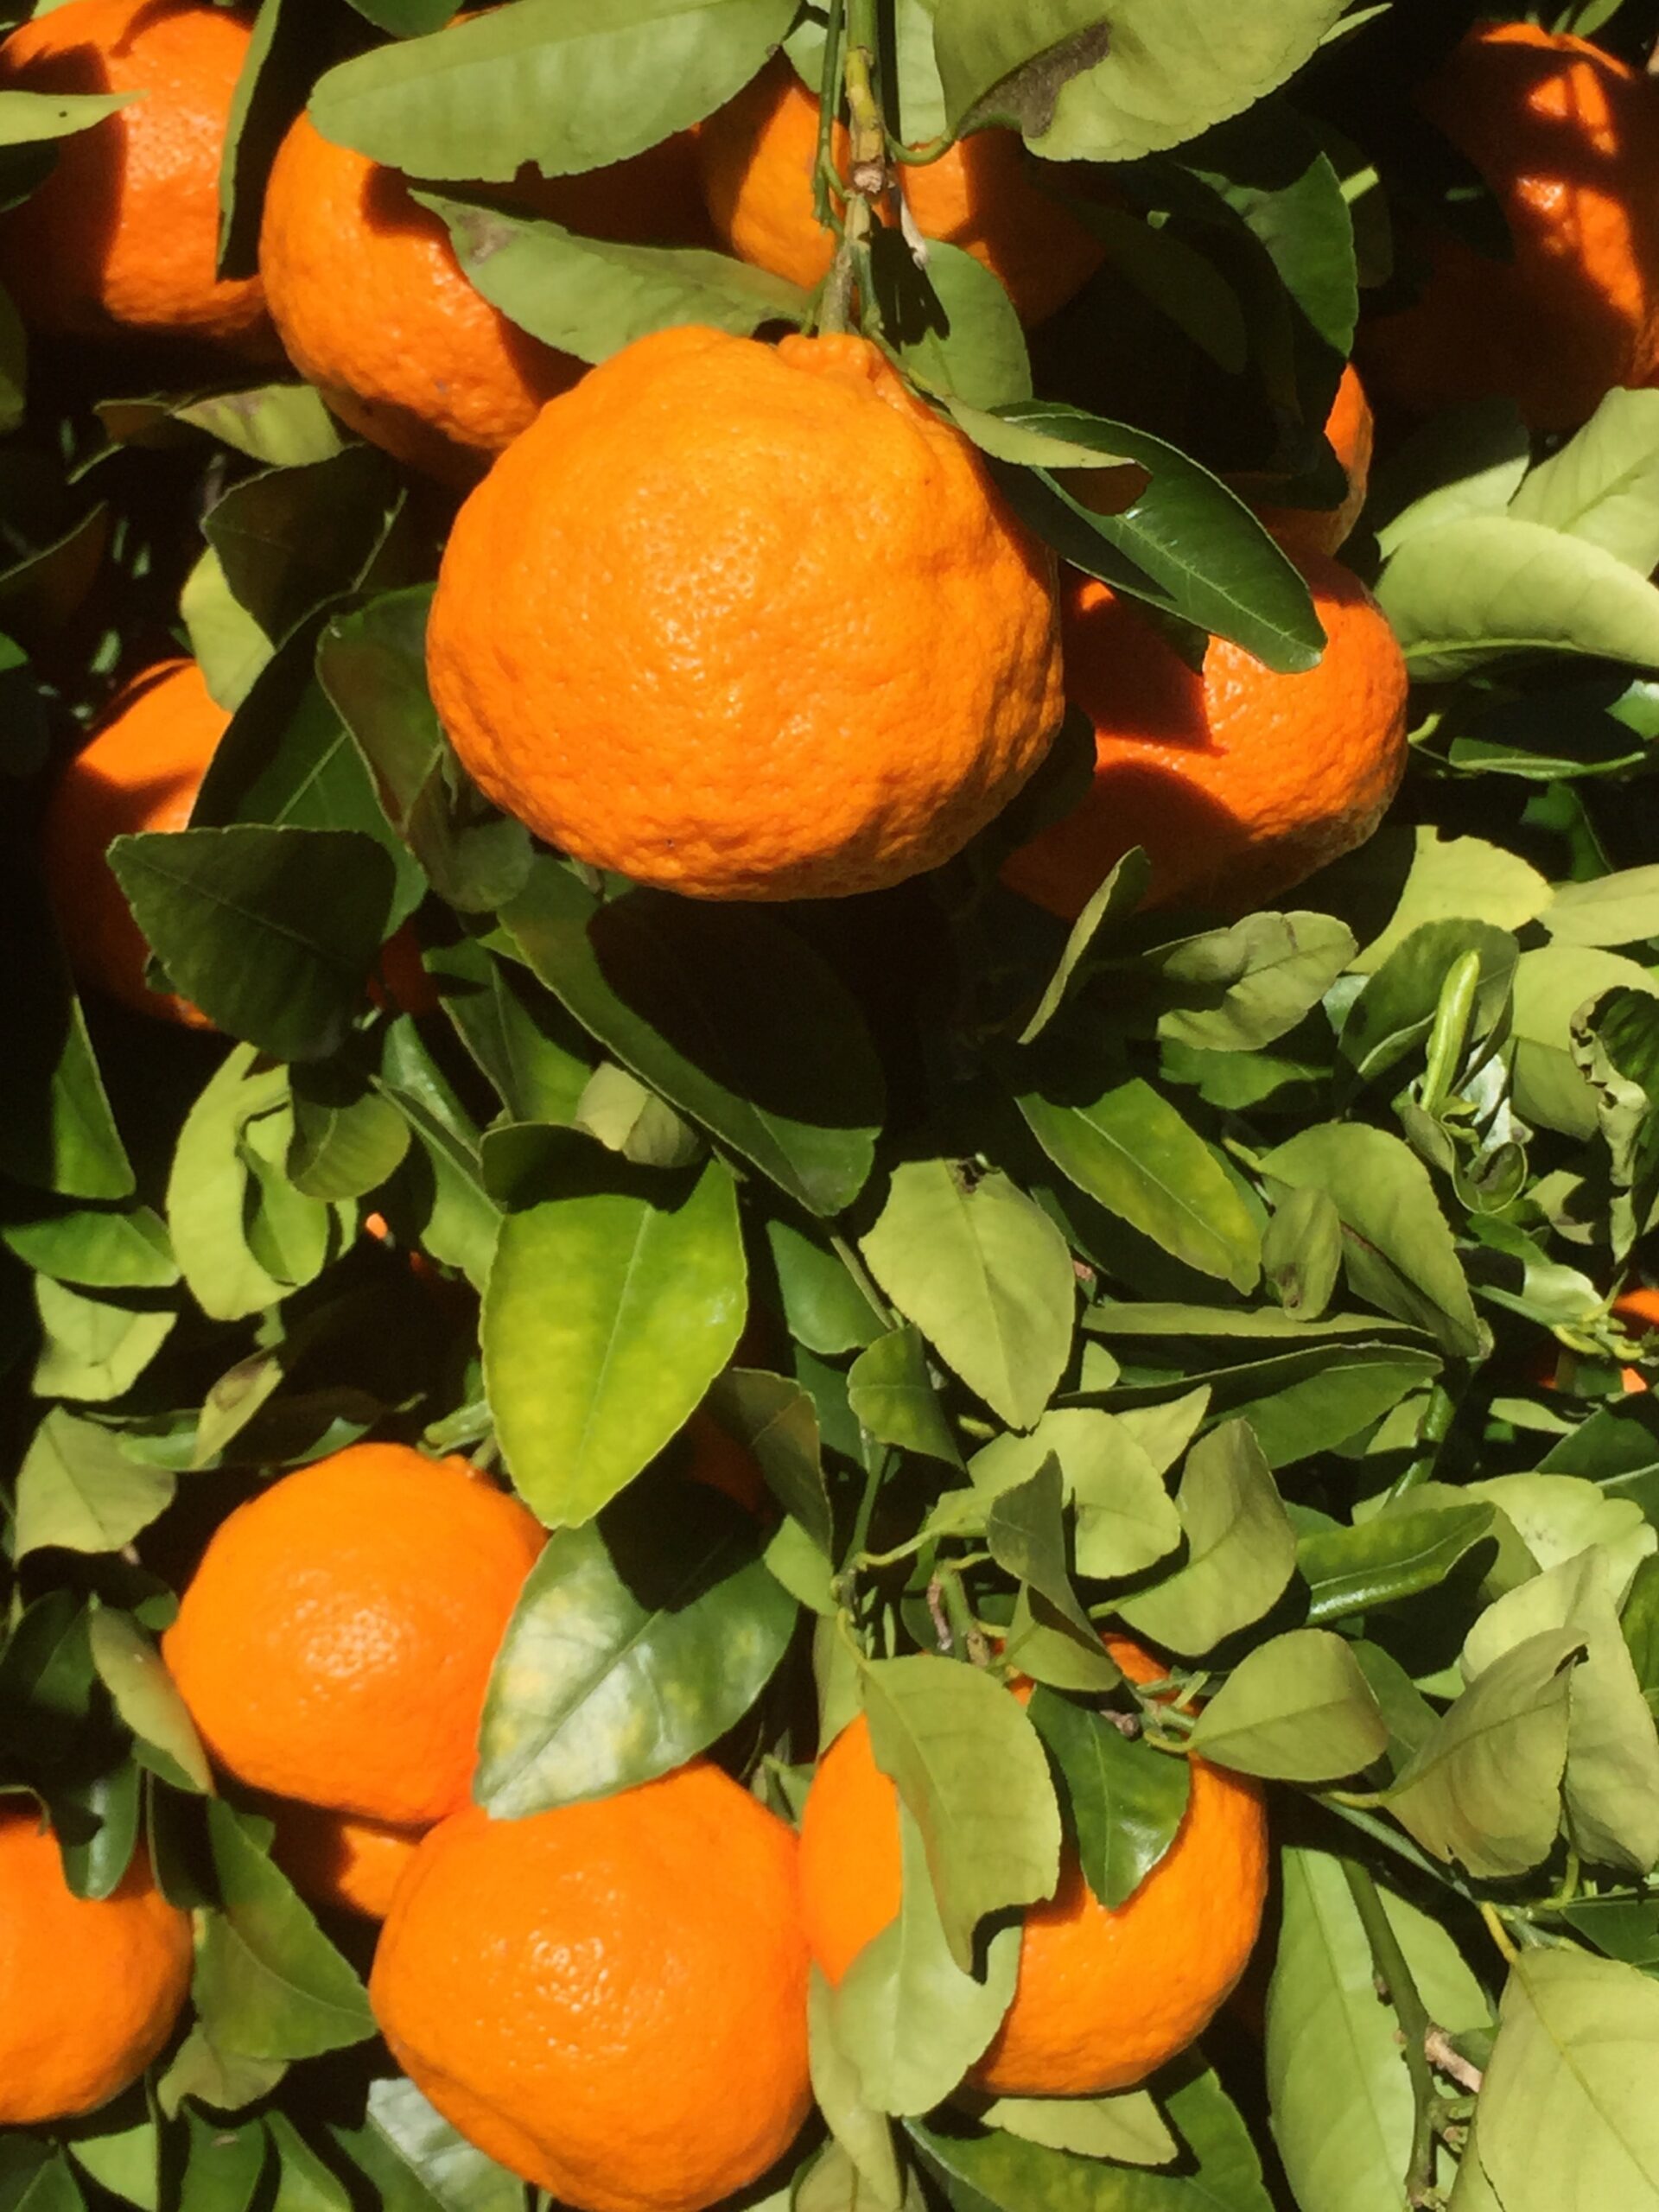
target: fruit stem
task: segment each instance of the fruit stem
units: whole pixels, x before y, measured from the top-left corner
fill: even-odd
[[[817,148],[814,170],[814,207],[817,220],[825,228],[838,229],[839,216],[831,201],[840,184],[834,163],[834,130],[840,106],[844,0],[829,0],[825,41],[820,79]]]
[[[872,296],[869,242],[874,227],[874,204],[888,189],[887,137],[876,79],[879,44],[879,0],[844,0],[846,42],[841,73],[849,119],[849,156],[840,242],[821,297],[817,327],[827,332],[844,331],[850,327],[855,294],[868,310]],[[820,152],[835,120],[836,91],[827,70],[820,102]]]
[[[1350,1859],[1343,1859],[1343,1872],[1367,1939],[1377,1979],[1399,2021],[1404,2041],[1403,2055],[1414,2100],[1413,2138],[1404,2189],[1408,2204],[1416,2208],[1428,2202],[1433,2181],[1435,2147],[1434,2125],[1438,2096],[1427,2055],[1427,2041],[1434,2027],[1370,1871]]]

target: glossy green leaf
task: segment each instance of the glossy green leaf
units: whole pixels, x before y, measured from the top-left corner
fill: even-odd
[[[369,2123],[381,2133],[409,2170],[416,2175],[444,2212],[523,2212],[524,2184],[464,2139],[432,2107],[410,2082],[400,2076],[372,2082],[368,2091]]]
[[[1177,2162],[1180,2148],[1148,2090],[1131,2089],[1091,2098],[997,2098],[982,2115],[983,2124],[1049,2148],[1136,2166],[1163,2166]]]
[[[975,1455],[970,1469],[976,1487],[991,1497],[1035,1478],[1051,1456],[1058,1463],[1066,1497],[1076,1507],[1076,1557],[1079,1573],[1095,1579],[1113,1580],[1135,1575],[1168,1556],[1181,1539],[1181,1523],[1157,1465],[1128,1421],[1091,1408],[1058,1408],[1046,1414],[1028,1437],[1000,1437]],[[1188,1440],[1182,1436],[1172,1458]]]
[[[5,1246],[30,1268],[60,1281],[91,1288],[168,1288],[179,1279],[162,1223],[149,1207],[137,1206],[124,1209],[80,1207],[12,1224],[0,1230]]]
[[[365,993],[369,968],[386,933],[395,887],[395,873],[381,846],[359,831],[248,825],[122,836],[110,849],[110,863],[141,927],[175,988],[222,1028],[278,1059],[325,1057],[337,1048]]]
[[[816,1232],[773,1217],[766,1223],[766,1233],[785,1319],[791,1335],[813,1352],[830,1357],[868,1346],[886,1332],[884,1323],[836,1252]]]
[[[43,1275],[35,1278],[35,1298],[44,1338],[34,1369],[33,1389],[39,1397],[60,1396],[83,1402],[103,1402],[122,1395],[141,1376],[172,1331],[178,1318],[175,1312],[88,1295]]]
[[[175,1495],[175,1478],[168,1470],[137,1460],[124,1451],[118,1433],[58,1407],[48,1412],[29,1445],[17,1473],[12,1551],[18,1560],[37,1549],[52,1547],[93,1554],[118,1552],[166,1509]]]
[[[709,1412],[756,1459],[773,1495],[827,1557],[833,1547],[833,1516],[823,1466],[817,1410],[809,1393],[794,1380],[761,1370],[730,1367],[717,1378],[706,1402]]]
[[[880,1289],[931,1342],[946,1363],[1005,1421],[1022,1428],[1034,1424],[1059,1379],[1071,1344],[1077,1287],[1071,1257],[1058,1232],[1035,1205],[1000,1173],[971,1177],[947,1160],[908,1160],[894,1169],[886,1204],[860,1247]]]
[[[1434,1587],[1491,1531],[1495,1513],[1490,1503],[1475,1503],[1417,1510],[1408,1492],[1398,1506],[1357,1526],[1315,1529],[1298,1538],[1297,1566],[1309,1589],[1308,1618],[1315,1624],[1351,1617]]]
[[[1184,1655],[1198,1656],[1267,1612],[1284,1589],[1295,1567],[1295,1537],[1269,1469],[1247,1425],[1232,1420],[1200,1440],[1189,1453],[1176,1503],[1187,1546],[1185,1561],[1162,1580],[1117,1602],[1120,1611],[1134,1630]]]
[[[1085,1637],[1091,1626],[1071,1580],[1064,1510],[1065,1488],[1058,1459],[1050,1452],[1035,1473],[1025,1481],[998,1491],[984,1515],[987,1547],[996,1564],[1019,1582],[1027,1585],[1069,1625]]]
[[[807,2007],[810,2071],[814,2098],[833,2139],[832,2147],[844,2155],[880,2207],[893,2207],[901,2202],[904,2188],[890,2121],[867,2099],[859,2066],[843,2046],[836,2031],[836,1993],[815,1962],[810,1968]],[[785,2190],[781,2212],[788,2212],[793,2191]]]
[[[1260,1271],[1260,1233],[1236,1185],[1204,1141],[1166,1097],[1141,1078],[1132,1077],[1082,1103],[1067,1103],[1033,1090],[1019,1097],[1020,1109],[1049,1158],[1080,1190],[1187,1265],[1230,1282],[1243,1294],[1253,1288]]]
[[[518,216],[484,204],[422,192],[414,196],[443,221],[462,270],[486,300],[535,338],[582,361],[600,362],[640,337],[665,327],[692,324],[747,336],[764,322],[802,322],[810,295],[781,277],[706,248],[623,244],[581,236],[550,219]]]
[[[203,2026],[224,2050],[256,2059],[298,2059],[358,2044],[376,2032],[362,1986],[346,1961],[322,1936],[313,1917],[270,1859],[244,1817],[217,1798],[207,1807],[213,1864],[224,1909],[207,1916],[197,1958],[194,1997]]]
[[[1297,1318],[1318,1318],[1328,1306],[1340,1269],[1342,1245],[1341,1219],[1329,1192],[1310,1185],[1287,1189],[1280,1198],[1262,1237],[1262,1271],[1287,1313]]]
[[[742,86],[790,27],[791,0],[619,0],[597,18],[573,16],[563,0],[520,0],[511,11],[464,19],[431,36],[372,50],[327,72],[314,89],[308,111],[322,135],[418,176],[507,181],[529,161],[550,175],[587,170],[638,153],[711,112]]]
[[[762,1562],[758,1527],[746,1510],[699,1484],[672,1478],[633,1486],[593,1522],[555,1532],[524,1586],[495,1661],[480,1729],[474,1796],[495,1818],[512,1819],[652,1780],[702,1751],[744,1715],[782,1658],[797,1622],[796,1605]]]
[[[1306,1783],[1331,1782],[1363,1770],[1381,1756],[1389,1738],[1385,1718],[1346,1641],[1327,1630],[1303,1628],[1277,1637],[1248,1654],[1202,1711],[1191,1738],[1193,1749],[1224,1766],[1267,1779]]]
[[[1002,1684],[971,1665],[921,1654],[868,1662],[861,1670],[861,1693],[877,1765],[891,1777],[920,1829],[950,1955],[964,1972],[971,1970],[976,1926],[984,1915],[1050,1896],[1058,1876],[1059,1815],[1040,1742],[1024,1711]]]
[[[858,1009],[827,965],[783,924],[752,908],[681,900],[665,893],[638,889],[599,907],[565,868],[543,859],[502,917],[537,976],[632,1072],[731,1145],[811,1212],[832,1215],[851,1202],[866,1182],[884,1109],[882,1074]]]
[[[1159,1036],[1204,1050],[1250,1052],[1280,1038],[1301,1020],[1349,963],[1356,948],[1346,924],[1322,913],[1255,913],[1227,927],[1187,938],[1151,955],[1151,963],[1179,1001],[1160,1016]]]
[[[524,1499],[552,1527],[583,1522],[630,1480],[683,1425],[734,1350],[746,1310],[745,1267],[732,1173],[718,1160],[670,1177],[627,1167],[598,1147],[572,1137],[546,1181],[546,1195],[505,1218],[485,1297],[482,1325],[486,1384],[509,1467]]]
[[[1606,393],[1591,419],[1556,452],[1532,468],[1510,503],[1509,514],[1590,542],[1645,577],[1659,564],[1659,397],[1649,391],[1616,387]]]
[[[135,1733],[138,1762],[175,1786],[209,1796],[214,1792],[212,1771],[194,1726],[156,1648],[130,1614],[101,1605],[93,1609],[87,1626],[92,1661],[122,1721]]]
[[[867,1347],[854,1363],[848,1377],[849,1401],[861,1426],[879,1441],[923,1454],[959,1468],[962,1454],[928,1371],[925,1348],[919,1331],[910,1325],[888,1332]]]
[[[1560,885],[1541,919],[1553,941],[1559,945],[1628,946],[1659,935],[1659,865],[1622,869],[1589,880]]]
[[[1108,1716],[1040,1686],[1032,1694],[1029,1713],[1063,1779],[1079,1863],[1091,1892],[1111,1910],[1122,1907],[1172,1846],[1187,1809],[1192,1774],[1187,1762],[1125,1737]]]

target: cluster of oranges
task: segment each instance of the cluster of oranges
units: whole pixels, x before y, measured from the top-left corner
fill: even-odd
[[[228,1516],[211,1538],[162,1642],[165,1660],[214,1764],[274,1819],[276,1857],[315,1902],[383,1920],[369,1989],[392,2053],[452,2122],[498,2161],[583,2212],[698,2212],[765,2174],[790,2149],[810,2104],[807,1982],[811,1961],[835,1984],[901,1909],[898,1797],[859,1719],[841,1732],[810,1785],[799,1834],[705,1758],[612,1796],[505,1821],[470,1802],[474,1750],[491,1668],[543,1533],[523,1507],[461,1459],[433,1461],[401,1445],[359,1445],[277,1480]],[[971,2081],[988,2094],[1096,2094],[1139,2081],[1198,2035],[1243,1970],[1266,1895],[1266,1835],[1257,1786],[1194,1759],[1189,1806],[1172,1848],[1122,1908],[1099,1904],[1068,1852],[1053,1897],[1027,1915],[1014,2000]],[[35,2123],[97,2106],[149,2062],[167,2041],[189,1984],[190,1923],[156,1888],[142,1853],[115,1897],[93,1904],[70,1896],[51,1836],[21,1809],[0,1817],[0,1992],[10,1999],[0,2037],[0,2120]],[[1116,1637],[1109,1650],[1135,1679],[1154,1681],[1160,1663]],[[33,2004],[35,1968],[66,1996],[43,2011]]]
[[[394,174],[295,121],[269,177],[257,277],[216,275],[217,173],[249,30],[207,0],[65,0],[0,48],[0,86],[143,96],[64,143],[54,174],[0,225],[0,262],[30,327],[48,334],[188,340],[250,364],[290,361],[351,429],[459,492],[428,636],[431,693],[461,760],[490,798],[574,857],[702,899],[789,899],[870,891],[943,863],[996,817],[1041,762],[1069,698],[1096,731],[1093,788],[1006,864],[1010,886],[1069,917],[1132,845],[1149,854],[1152,898],[1236,908],[1276,896],[1376,828],[1404,772],[1406,671],[1385,618],[1337,554],[1363,503],[1372,418],[1351,367],[1325,426],[1349,484],[1335,509],[1263,511],[1309,585],[1327,644],[1316,669],[1285,676],[1221,640],[1194,667],[1121,595],[1056,565],[1014,513],[980,454],[866,338],[837,333],[766,344],[696,326],[655,332],[591,369],[519,332],[467,282],[442,225]],[[165,1658],[218,1768],[274,1820],[276,1856],[318,1903],[382,1919],[370,1993],[391,2050],[445,2115],[504,2164],[586,2212],[692,2212],[753,2183],[784,2155],[806,2114],[809,1965],[836,1982],[901,1906],[897,1796],[858,1720],[825,1750],[796,1834],[708,1760],[601,1800],[507,1822],[470,1802],[474,1744],[489,1672],[543,1534],[522,1507],[464,1463],[365,1445],[274,1482],[218,1529],[165,1638]],[[1503,266],[1442,242],[1421,302],[1368,332],[1365,372],[1403,408],[1501,388],[1541,428],[1579,420],[1611,385],[1647,383],[1659,364],[1659,135],[1642,81],[1583,42],[1510,25],[1471,32],[1426,99],[1498,194],[1517,242]],[[1193,1760],[1193,1794],[1175,1846],[1121,1910],[1101,1906],[1069,1854],[1053,1897],[1027,1915],[1014,2005],[970,2079],[993,2094],[1093,2094],[1140,2080],[1199,2031],[1240,1973],[1262,1907],[1265,1839],[1255,1787]],[[10,1808],[0,1827],[0,2120],[36,2122],[95,2107],[158,2055],[185,2000],[192,1932],[139,1857],[112,1897],[76,1900],[36,1820]],[[595,176],[521,182],[503,200],[590,236],[669,245],[713,241],[806,287],[823,279],[832,248],[813,211],[816,107],[781,59],[700,129]],[[124,690],[56,789],[48,832],[66,940],[79,972],[142,1010],[200,1023],[189,1003],[149,989],[145,946],[102,860],[116,834],[181,825],[229,719],[189,661],[156,666]],[[1034,322],[1088,281],[1101,249],[1006,132],[984,131],[906,179],[918,227],[975,253]],[[1157,1663],[1114,1644],[1128,1672],[1154,1680]]]

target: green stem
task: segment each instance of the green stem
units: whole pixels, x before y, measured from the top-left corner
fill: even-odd
[[[1439,1378],[1430,1387],[1428,1401],[1421,1428],[1417,1452],[1388,1493],[1390,1503],[1433,1478],[1441,1447],[1452,1426],[1457,1409],[1457,1401]]]
[[[1472,1903],[1470,1892],[1461,1881],[1418,1848],[1402,1831],[1367,1810],[1345,1803],[1328,1791],[1314,1793],[1314,1800],[1341,1821],[1421,1873]]]
[[[817,148],[814,172],[814,206],[817,221],[827,229],[838,230],[838,213],[831,206],[831,180],[835,178],[834,132],[841,102],[842,50],[845,0],[830,0],[820,82]]]
[[[874,204],[888,188],[887,137],[877,84],[879,43],[879,0],[845,0],[845,46],[840,62],[848,116],[849,154],[839,246],[822,293],[819,327],[833,333],[850,327],[854,297],[859,295],[868,313],[870,302],[869,240],[874,224]],[[820,150],[830,97],[827,89],[820,102]]]
[[[873,1312],[881,1323],[884,1332],[891,1332],[896,1326],[894,1319],[849,1241],[836,1231],[829,1235],[830,1243]]]
[[[1368,1942],[1378,1980],[1399,2021],[1404,2041],[1404,2056],[1414,2099],[1414,2126],[1404,2190],[1408,2204],[1416,2209],[1432,2202],[1435,2148],[1434,2123],[1438,2095],[1427,2056],[1427,2039],[1433,2025],[1370,1873],[1354,1861],[1342,1860],[1344,1873]]]
[[[849,1548],[842,1563],[841,1573],[844,1576],[867,1548],[869,1529],[878,1496],[890,1467],[893,1454],[884,1448],[868,1471]]]

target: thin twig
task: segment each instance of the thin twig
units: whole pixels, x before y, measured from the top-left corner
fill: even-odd
[[[1424,2039],[1425,2054],[1430,2064],[1471,2094],[1478,2094],[1484,2079],[1482,2070],[1465,2059],[1457,2051],[1443,2029],[1431,2025]]]
[[[1414,2120],[1410,2154],[1405,2180],[1406,2202],[1414,2209],[1433,2202],[1437,2094],[1427,2055],[1427,2041],[1433,2026],[1371,1874],[1356,1862],[1344,1859],[1343,1870],[1370,1947],[1380,1987],[1398,2018],[1403,2039],[1403,2055],[1413,2091]]]

